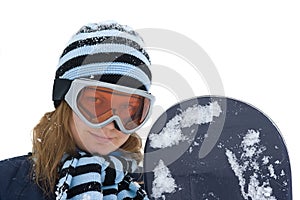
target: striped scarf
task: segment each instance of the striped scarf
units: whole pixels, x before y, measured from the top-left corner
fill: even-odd
[[[63,164],[60,170],[60,175],[55,194],[56,194],[56,200],[64,200],[68,199],[77,200],[117,200],[122,199],[131,200],[149,200],[144,190],[130,177],[128,172],[133,172],[138,168],[135,160],[130,159],[120,156],[94,156],[80,151],[77,156],[68,156],[64,159]]]

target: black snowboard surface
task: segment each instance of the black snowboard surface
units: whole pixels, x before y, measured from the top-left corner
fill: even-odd
[[[230,98],[214,96],[202,96],[186,100],[171,107],[157,119],[151,129],[145,145],[144,164],[144,174],[145,188],[150,199],[197,200],[292,200],[292,189],[290,161],[285,143],[279,130],[269,117],[256,108],[244,102]],[[176,139],[172,138],[173,133],[182,136]],[[170,140],[162,134],[171,134]]]

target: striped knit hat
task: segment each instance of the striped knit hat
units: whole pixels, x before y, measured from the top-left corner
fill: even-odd
[[[79,78],[87,78],[134,88],[140,89],[148,91],[150,87],[152,78],[150,68],[149,70],[150,61],[149,57],[144,48],[144,43],[142,38],[134,30],[127,26],[121,25],[115,22],[108,21],[106,22],[89,24],[84,26],[70,39],[59,60],[58,68],[56,72],[55,80],[53,90],[53,101],[56,108],[64,98],[71,84],[72,80]]]

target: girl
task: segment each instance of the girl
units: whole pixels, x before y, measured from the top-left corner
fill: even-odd
[[[32,153],[28,155],[9,159],[0,162],[0,200],[9,200],[20,199],[24,200],[51,199],[148,199],[146,194],[136,181],[140,181],[138,164],[142,160],[141,145],[141,139],[135,132],[144,124],[149,116],[154,97],[148,92],[151,84],[151,77],[149,56],[143,48],[144,43],[141,37],[132,29],[114,22],[104,22],[83,26],[71,39],[64,50],[59,60],[53,87],[53,99],[55,110],[44,115],[33,131],[33,144]]]

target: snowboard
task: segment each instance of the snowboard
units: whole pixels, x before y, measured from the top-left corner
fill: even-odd
[[[186,100],[175,105],[166,110],[156,121],[150,131],[144,147],[144,177],[145,189],[150,199],[185,200],[292,200],[292,184],[290,163],[287,149],[281,134],[275,124],[266,115],[256,108],[244,102],[230,98],[215,96],[202,96]]]

